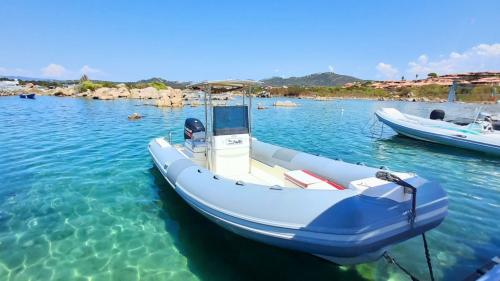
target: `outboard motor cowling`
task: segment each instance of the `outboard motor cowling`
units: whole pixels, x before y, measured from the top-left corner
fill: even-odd
[[[202,134],[201,138],[203,138],[204,138],[205,128],[202,122],[199,120],[195,118],[188,118],[185,120],[184,133],[184,139],[199,139],[200,137],[196,137],[199,136],[201,132]]]
[[[500,120],[494,120],[491,116],[488,116],[484,117],[484,120],[490,123],[491,125],[492,130],[500,131]]]
[[[500,120],[493,120],[492,122],[492,126],[494,130],[500,131]]]
[[[429,118],[432,120],[444,120],[445,114],[445,112],[444,111],[439,109],[434,109],[436,110],[432,110],[432,111]]]

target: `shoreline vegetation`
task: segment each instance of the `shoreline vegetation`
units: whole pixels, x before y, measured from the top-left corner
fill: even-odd
[[[416,87],[406,87],[395,89],[379,89],[368,86],[358,86],[346,88],[341,86],[327,87],[302,87],[296,86],[284,88],[272,88],[268,90],[271,96],[277,96],[301,98],[309,98],[318,100],[339,99],[368,99],[385,101],[386,100],[412,101],[431,102],[446,102],[448,97],[449,86],[439,85],[428,85]],[[458,89],[456,94],[458,102],[477,103],[494,103],[499,99],[491,94],[495,92],[500,93],[500,86],[492,86],[482,85],[469,89]]]
[[[264,81],[277,81],[272,79],[263,80],[263,86],[254,88],[252,93],[256,96],[264,98],[277,97],[321,100],[342,99],[368,99],[384,101],[388,100],[422,102],[443,102],[447,101],[450,85],[457,82],[458,86],[456,91],[457,101],[471,103],[497,103],[500,99],[500,72],[480,72],[438,76],[434,73],[425,79],[405,81],[404,77],[398,81],[368,81],[332,73],[325,73],[277,80],[280,86],[272,85],[266,85]],[[6,78],[0,78],[0,81],[14,81],[18,83],[16,87],[8,89],[0,89],[0,96],[13,95],[24,93],[35,93],[41,95],[85,97],[94,99],[109,100],[119,98],[142,99],[149,99],[156,100],[155,106],[178,107],[188,104],[192,106],[200,105],[198,93],[185,87],[191,83],[186,82],[170,81],[159,78],[154,78],[133,82],[118,82],[91,80],[84,74],[80,80],[57,81],[53,80],[17,80]],[[314,83],[332,84],[331,86],[281,85],[288,81],[306,84]],[[341,78],[342,83],[338,85],[334,84]],[[348,78],[352,78],[353,82],[346,82]],[[241,93],[235,92],[231,95],[237,95]]]

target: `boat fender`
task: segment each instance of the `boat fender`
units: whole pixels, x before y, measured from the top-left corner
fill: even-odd
[[[435,109],[430,113],[430,117],[428,117],[432,120],[443,120],[445,116],[445,111],[439,109]]]

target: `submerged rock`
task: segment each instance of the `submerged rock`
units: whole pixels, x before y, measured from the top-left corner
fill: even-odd
[[[194,101],[191,101],[190,106],[192,107],[196,107],[201,105],[200,101],[196,100],[192,100]]]
[[[129,121],[130,120],[137,120],[142,118],[144,116],[142,116],[138,113],[134,113],[128,116]]]
[[[273,105],[273,106],[280,107],[294,107],[298,106],[297,104],[291,101],[287,100],[288,101],[276,101]]]

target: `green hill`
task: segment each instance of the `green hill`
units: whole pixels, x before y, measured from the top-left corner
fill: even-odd
[[[272,86],[340,86],[344,84],[363,80],[350,76],[337,74],[332,72],[326,72],[324,73],[320,73],[312,74],[300,77],[291,77],[287,78],[275,77],[270,78],[261,80],[265,85]]]

